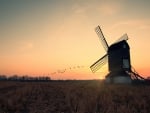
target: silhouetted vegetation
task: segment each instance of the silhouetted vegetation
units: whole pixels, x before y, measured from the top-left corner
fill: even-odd
[[[136,86],[128,85],[107,85],[105,84],[101,81],[97,80],[93,81],[64,81],[42,82],[24,82],[4,81],[0,81],[0,113],[122,113],[150,113],[150,109],[149,105],[150,101],[150,88],[149,86],[141,85]]]
[[[48,76],[45,76],[33,77],[27,75],[21,76],[16,75],[10,76],[9,77],[5,75],[0,75],[0,81],[49,81],[52,79]]]

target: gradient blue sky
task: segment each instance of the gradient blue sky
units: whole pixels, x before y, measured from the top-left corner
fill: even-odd
[[[103,78],[107,71],[107,65],[94,75],[88,67],[106,53],[105,52],[94,30],[97,25],[101,26],[104,34],[110,46],[111,42],[112,43],[125,33],[127,33],[129,37],[128,41],[130,45],[131,49],[131,62],[137,71],[143,75],[149,75],[150,71],[150,56],[149,52],[150,48],[149,41],[150,43],[150,12],[150,1],[148,0],[0,0],[0,69],[0,74],[6,74],[10,75],[15,74],[23,74],[40,75],[47,74],[51,75],[55,79],[86,79]],[[65,73],[59,73],[60,69],[62,71],[66,69]],[[82,65],[82,68],[76,68]],[[69,70],[71,66],[73,70]]]

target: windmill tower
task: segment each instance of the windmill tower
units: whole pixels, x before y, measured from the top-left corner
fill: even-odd
[[[108,60],[109,75],[108,73],[106,76],[106,80],[105,78],[106,83],[122,83],[129,84],[131,83],[133,78],[136,79],[143,78],[136,73],[132,71],[132,69],[130,59],[130,48],[127,42],[128,38],[127,34],[125,34],[114,43],[113,44],[109,46],[104,36],[100,27],[101,26],[97,26],[95,30],[106,52],[106,54],[93,64],[90,67],[93,73],[100,69],[103,65],[107,63]]]

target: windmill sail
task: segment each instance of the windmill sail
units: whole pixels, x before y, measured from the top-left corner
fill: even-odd
[[[92,65],[90,67],[93,73],[100,69],[103,65],[107,63],[108,58],[108,54],[107,54],[102,57]]]
[[[106,52],[107,52],[108,48],[108,44],[104,36],[100,27],[101,26],[97,26],[95,29],[96,32],[101,41],[102,44]]]
[[[125,34],[124,35],[120,37],[117,41],[115,41],[112,45],[120,42],[124,40],[128,40],[128,36],[129,35]]]

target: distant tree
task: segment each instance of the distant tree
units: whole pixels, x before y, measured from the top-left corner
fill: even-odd
[[[5,75],[0,75],[0,80],[5,80],[18,81],[48,81],[52,79],[48,76],[32,77],[32,76],[25,75],[21,76],[17,75],[13,75],[8,77]]]
[[[7,79],[10,80],[19,80],[19,79],[18,75],[14,75],[12,76],[11,76]]]
[[[45,78],[46,82],[47,81],[51,80],[51,78],[47,76]]]
[[[7,80],[7,76],[5,75],[0,75],[0,80]]]

